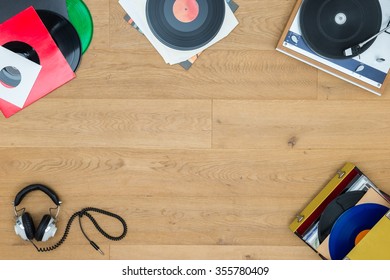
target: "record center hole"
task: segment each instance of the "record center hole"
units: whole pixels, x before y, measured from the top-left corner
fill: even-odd
[[[343,13],[340,13],[336,14],[335,18],[335,22],[339,25],[341,25],[345,24],[347,20],[347,16]]]
[[[7,88],[14,88],[18,86],[20,84],[21,80],[21,72],[15,67],[11,66],[7,66],[0,70],[0,84]]]

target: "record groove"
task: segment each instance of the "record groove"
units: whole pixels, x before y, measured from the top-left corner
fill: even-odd
[[[210,42],[219,32],[225,18],[225,0],[148,0],[146,4],[146,15],[149,27],[158,40],[167,46],[174,49],[181,50],[191,50],[199,48]]]

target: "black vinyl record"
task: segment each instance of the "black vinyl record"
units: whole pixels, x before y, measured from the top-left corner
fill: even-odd
[[[45,10],[37,10],[37,12],[42,21],[65,58],[73,71],[76,71],[80,63],[82,54],[81,44],[80,39],[76,30],[73,26],[67,19],[62,16],[51,11]]]
[[[318,237],[321,244],[330,233],[333,226],[337,219],[347,210],[356,205],[356,204],[363,196],[367,192],[363,191],[350,191],[338,196],[330,203],[328,205],[322,213],[319,221],[318,228]]]
[[[158,40],[167,46],[174,49],[181,50],[191,50],[199,48],[210,42],[218,33],[225,19],[225,0],[148,0],[146,4],[146,15],[149,27]]]
[[[324,57],[337,59],[341,59],[349,57],[344,55],[343,51],[361,43],[368,39],[380,31],[382,19],[382,13],[380,4],[378,0],[304,0],[300,12],[300,26],[304,40],[313,51]],[[365,45],[359,50],[359,54],[365,51],[371,46],[375,39],[373,39]]]

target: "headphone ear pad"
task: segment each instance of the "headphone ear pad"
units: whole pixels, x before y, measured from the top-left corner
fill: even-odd
[[[47,227],[48,226],[51,219],[51,216],[47,214],[45,215],[44,215],[40,223],[37,228],[35,235],[35,239],[38,241],[42,241],[42,239],[45,233],[45,231]]]
[[[22,221],[25,232],[28,239],[31,240],[35,237],[35,229],[33,221],[31,216],[28,212],[24,212],[22,216]]]

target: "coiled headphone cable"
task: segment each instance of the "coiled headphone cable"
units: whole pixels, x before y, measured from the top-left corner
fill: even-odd
[[[116,214],[98,208],[88,207],[73,214],[68,221],[65,231],[61,239],[57,243],[52,246],[48,247],[40,248],[31,241],[31,242],[37,250],[39,252],[47,252],[52,251],[56,249],[64,243],[68,235],[73,222],[78,216],[79,220],[79,224],[82,232],[85,237],[93,248],[103,255],[105,254],[103,252],[96,243],[91,240],[86,234],[82,226],[81,219],[84,215],[85,216],[90,219],[90,220],[98,231],[106,238],[113,241],[117,241],[121,240],[126,236],[127,232],[127,226],[126,222],[123,218]],[[123,227],[123,231],[121,235],[117,236],[112,236],[102,229],[98,223],[95,219],[89,212],[94,212],[108,216],[116,219],[120,221]]]

